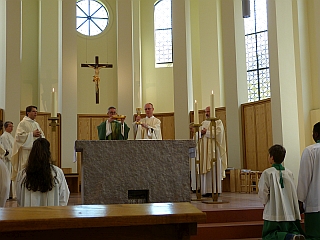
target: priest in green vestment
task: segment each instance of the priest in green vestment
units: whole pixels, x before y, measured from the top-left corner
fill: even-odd
[[[124,121],[126,119],[122,117],[121,121],[116,120],[116,119],[112,116],[117,115],[116,108],[112,106],[108,108],[108,112],[107,114],[109,118],[105,121],[103,122],[97,127],[99,140],[127,140],[130,129]]]

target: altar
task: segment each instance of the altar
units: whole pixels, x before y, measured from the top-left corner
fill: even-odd
[[[75,142],[76,152],[81,152],[81,190],[82,204],[111,204],[144,203],[179,202],[190,202],[190,178],[189,155],[189,149],[195,147],[195,142],[192,140],[156,140],[148,141],[144,140],[110,141],[106,140],[96,141],[79,140]]]

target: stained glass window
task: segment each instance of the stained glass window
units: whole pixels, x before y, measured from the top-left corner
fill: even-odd
[[[94,0],[79,0],[76,4],[76,28],[78,32],[87,36],[94,36],[100,34],[107,26],[109,22],[109,14],[105,6],[98,1]]]
[[[154,8],[154,26],[155,48],[155,60],[157,64],[168,63],[172,63],[172,11],[171,0],[160,0],[155,3]]]
[[[244,19],[245,31],[246,55],[247,74],[248,94],[248,101],[251,102],[260,100],[270,98],[270,85],[269,62],[268,39],[267,12],[266,0],[250,0],[250,8],[251,12],[250,17]]]

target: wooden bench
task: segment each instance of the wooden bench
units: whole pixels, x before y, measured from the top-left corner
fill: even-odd
[[[4,208],[0,209],[0,239],[41,239],[44,235],[48,239],[62,238],[65,239],[117,239],[121,240],[126,239],[163,239],[167,240],[176,239],[190,239],[190,235],[197,235],[197,223],[204,223],[207,215],[188,202],[180,202],[178,203],[163,203],[129,204],[97,205],[78,205],[62,207],[38,207]]]

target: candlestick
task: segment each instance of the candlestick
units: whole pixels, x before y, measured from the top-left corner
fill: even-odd
[[[198,109],[197,101],[195,99],[194,106],[194,124],[199,124],[199,120]]]
[[[51,107],[51,117],[57,117],[56,101],[56,92],[54,91],[54,87],[52,91]]]
[[[215,117],[215,111],[214,98],[213,89],[212,92],[210,96],[210,117],[213,118]]]

